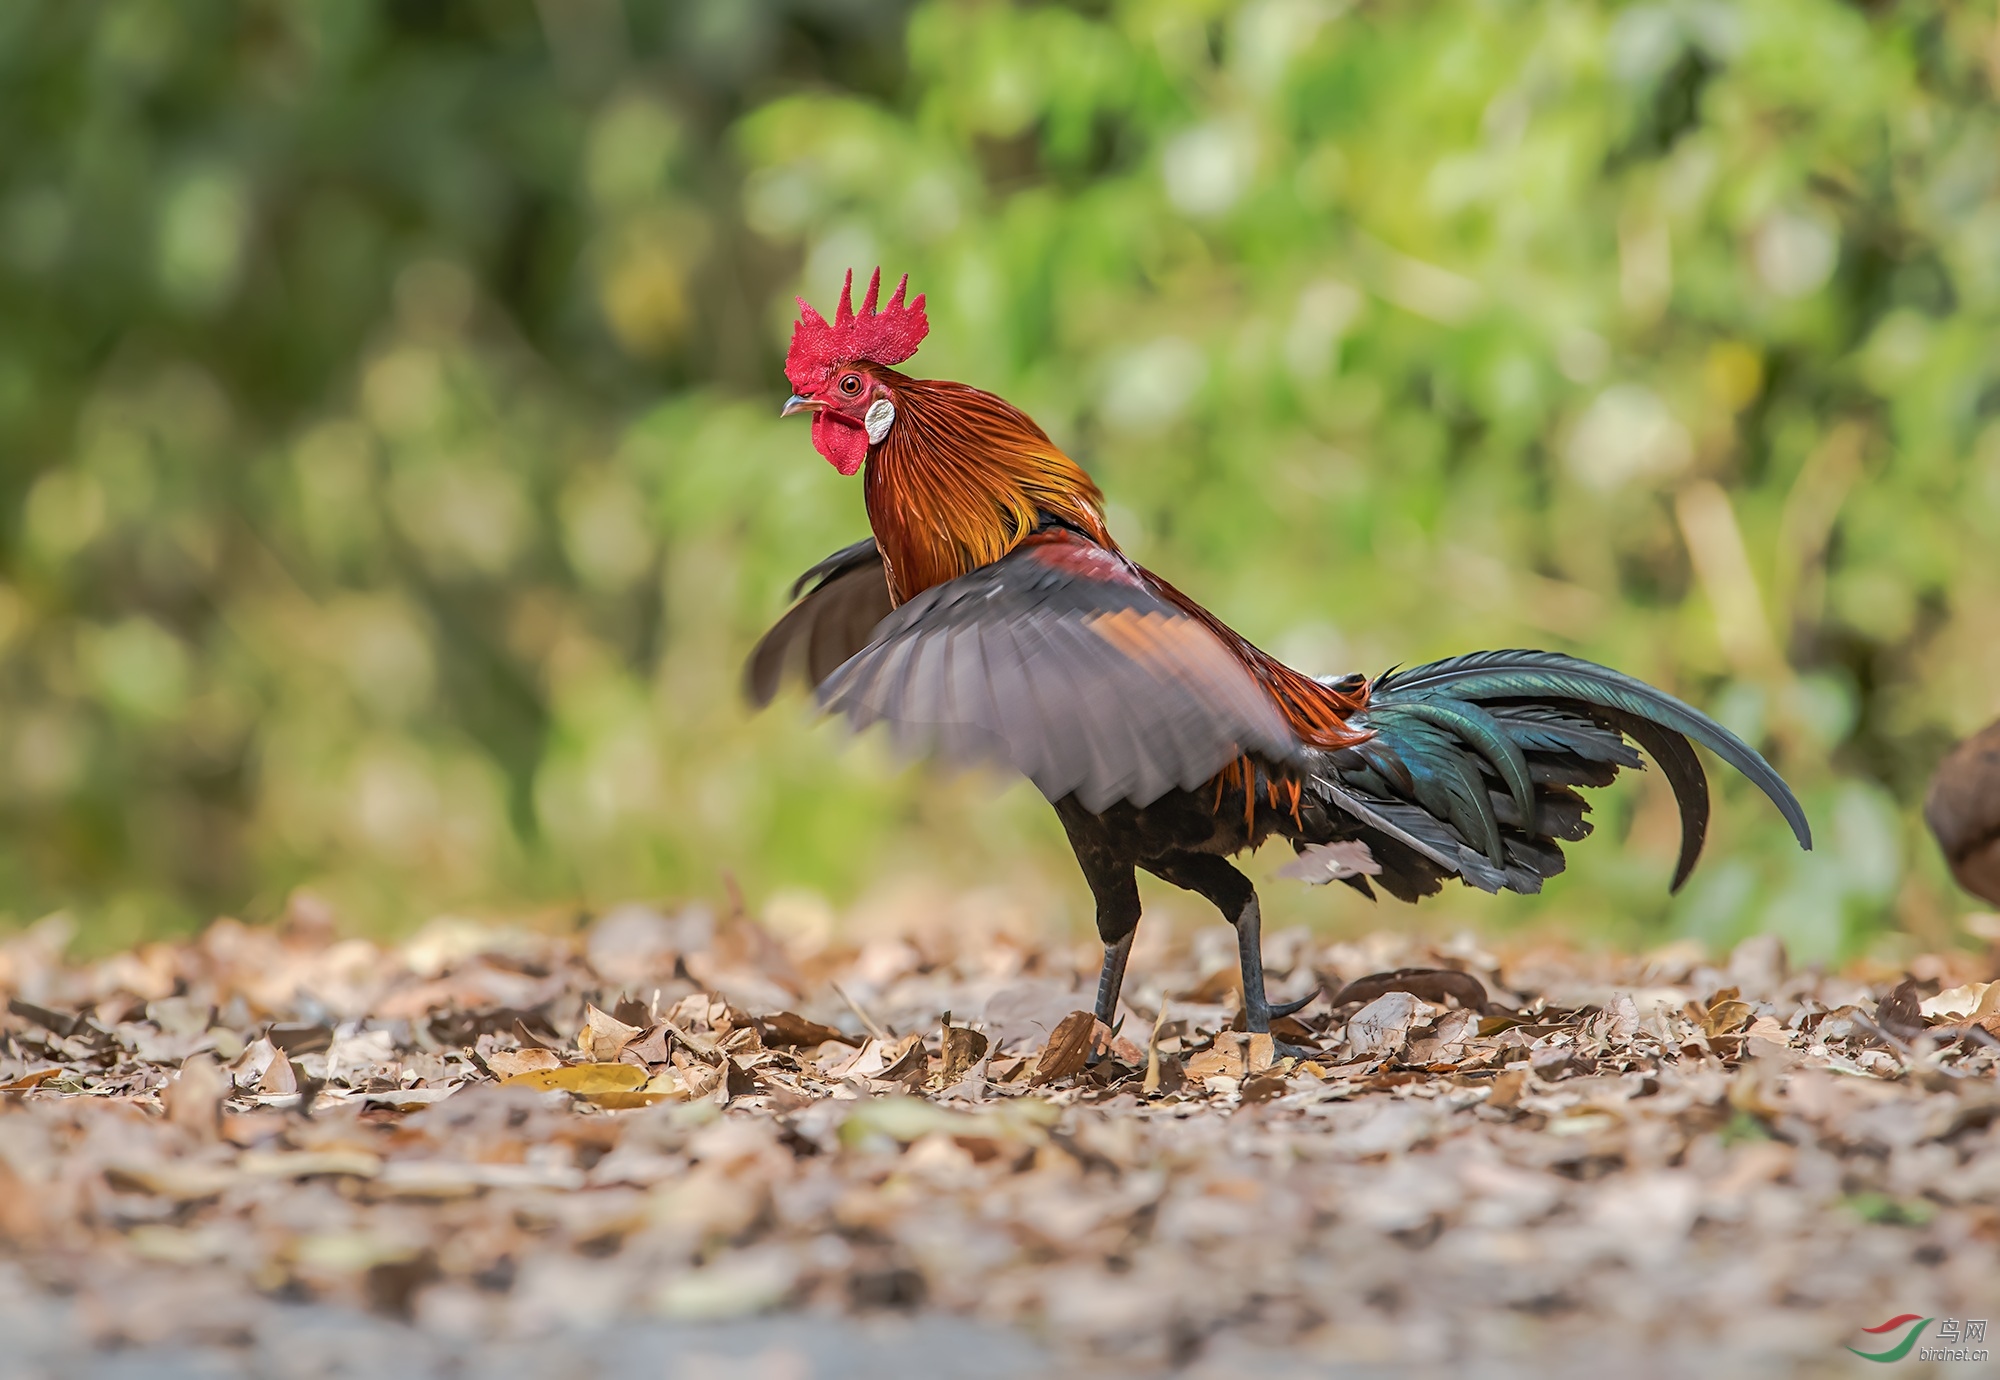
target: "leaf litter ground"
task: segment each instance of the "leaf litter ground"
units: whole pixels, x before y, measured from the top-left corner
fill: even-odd
[[[1632,957],[1383,936],[1332,945],[1292,932],[1268,941],[1275,998],[1324,993],[1273,1039],[1241,1033],[1227,928],[1143,948],[1116,1032],[1082,1014],[1094,968],[1087,951],[997,938],[955,947],[947,935],[789,949],[751,921],[625,907],[566,937],[440,921],[398,948],[336,938],[308,909],[276,929],[218,922],[197,939],[73,964],[48,924],[0,948],[0,1324],[46,1374],[73,1373],[77,1357],[201,1355],[209,1373],[339,1374],[340,1338],[401,1337],[401,1351],[501,1375],[541,1348],[624,1334],[645,1375],[1092,1374],[1569,1373],[1624,1356],[1635,1374],[1850,1374],[1861,1328],[1900,1314],[1983,1320],[2000,1311],[2000,992],[1994,955],[1930,955],[1902,973],[1790,971],[1774,939],[1753,939],[1713,966],[1691,947]],[[897,1362],[878,1346],[900,1317],[944,1339]],[[688,1343],[731,1338],[733,1361]]]

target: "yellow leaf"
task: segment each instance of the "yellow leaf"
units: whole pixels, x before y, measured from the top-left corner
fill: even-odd
[[[555,1069],[532,1070],[516,1074],[502,1080],[502,1086],[522,1086],[546,1091],[559,1089],[586,1096],[633,1091],[645,1084],[648,1078],[646,1070],[629,1064],[617,1063],[594,1063],[574,1065]]]

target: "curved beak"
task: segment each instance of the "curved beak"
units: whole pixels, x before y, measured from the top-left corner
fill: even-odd
[[[780,414],[781,418],[789,417],[798,413],[817,409],[820,405],[816,401],[800,395],[794,394],[789,397],[783,406]]]

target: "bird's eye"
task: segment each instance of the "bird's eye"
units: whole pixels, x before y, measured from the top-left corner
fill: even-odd
[[[839,388],[842,394],[852,396],[858,393],[861,388],[861,378],[855,374],[848,374],[839,381]]]

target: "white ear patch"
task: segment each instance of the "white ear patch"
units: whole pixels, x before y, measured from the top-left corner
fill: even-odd
[[[886,436],[896,417],[895,407],[884,397],[872,403],[864,414],[864,425],[870,444],[880,444]]]

